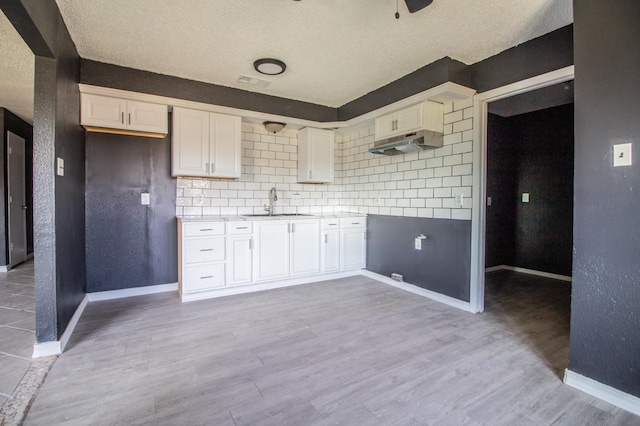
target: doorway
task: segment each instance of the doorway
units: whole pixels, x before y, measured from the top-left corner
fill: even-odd
[[[474,154],[473,179],[473,189],[478,193],[473,196],[472,224],[471,270],[470,291],[470,311],[478,313],[484,311],[485,293],[485,262],[487,191],[487,136],[489,103],[574,79],[574,66],[564,68],[482,93],[477,95],[474,101],[474,116],[479,121],[474,131],[473,150]]]
[[[9,266],[13,267],[27,260],[27,210],[25,154],[25,139],[9,131],[7,134],[7,179],[8,201],[7,217],[8,233],[8,244]]]

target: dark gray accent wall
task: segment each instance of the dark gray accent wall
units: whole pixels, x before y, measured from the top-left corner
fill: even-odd
[[[159,139],[86,132],[86,226],[87,292],[92,292],[153,285],[177,282],[177,231],[175,215],[176,207],[176,179],[170,177],[170,137]],[[150,193],[150,205],[141,205],[141,192]]]
[[[470,86],[470,76],[466,65],[449,57],[445,57],[421,68],[395,81],[362,96],[338,108],[338,119],[342,121],[351,119],[421,92],[447,82],[453,82],[466,86]]]
[[[129,68],[88,60],[82,58],[82,83],[99,86],[163,96],[254,111],[280,115],[323,122],[331,122],[337,120],[337,110],[330,107],[232,88]]]
[[[80,59],[55,3],[36,0],[13,0],[0,3],[1,8],[35,54],[35,76],[33,157],[34,167],[34,241],[35,263],[36,341],[41,342],[57,340],[65,330],[73,314],[83,299],[85,291],[84,184],[84,133],[79,125],[79,93],[77,85],[80,78]],[[65,177],[55,176],[55,157],[62,157],[65,161]]]
[[[496,88],[568,66],[573,65],[573,26],[569,25],[529,41],[474,64],[469,67],[471,77],[469,85],[480,93]]]
[[[569,367],[573,371],[640,398],[640,228],[639,224],[640,200],[638,193],[640,186],[640,71],[640,2],[633,0],[612,0],[607,2],[574,1],[575,79],[575,186],[573,275]],[[633,143],[634,165],[627,167],[612,167],[612,146],[619,143]]]
[[[490,115],[488,137],[487,195],[492,197],[492,205],[487,207],[486,266],[493,266],[502,264],[570,276],[572,267],[573,215],[573,105],[570,104],[506,118]],[[530,203],[523,203],[520,196],[525,192],[530,193]]]
[[[8,214],[8,195],[7,186],[8,178],[6,169],[7,155],[7,132],[9,131],[25,139],[25,199],[27,208],[26,215],[26,221],[27,253],[33,253],[33,148],[33,130],[32,126],[5,108],[0,108],[0,160],[0,178],[3,182],[0,188],[2,194],[0,197],[0,210],[5,213],[0,217],[0,258],[1,264],[5,265],[9,263],[8,250],[8,224],[7,220]]]
[[[471,221],[391,216],[369,215],[367,222],[367,270],[389,277],[393,273],[402,273],[405,282],[464,301],[469,301],[471,229]],[[423,240],[422,250],[414,250],[414,238],[421,234],[427,235],[427,239]]]

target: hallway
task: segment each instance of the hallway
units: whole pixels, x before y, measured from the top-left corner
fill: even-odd
[[[30,365],[35,339],[35,309],[34,286],[34,261],[30,260],[7,272],[0,272],[0,408],[10,396],[24,375]]]

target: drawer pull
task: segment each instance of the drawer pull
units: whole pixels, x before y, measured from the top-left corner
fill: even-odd
[[[201,253],[202,252],[214,251],[214,249],[200,249]]]
[[[203,229],[200,229],[200,231],[213,231],[213,229],[211,228],[207,228]]]
[[[361,223],[357,222],[352,222],[352,225],[358,225]]]
[[[244,226],[246,227],[238,227],[234,229],[236,229],[240,230],[241,229],[248,229],[248,227]]]
[[[200,279],[207,279],[214,278],[214,276],[202,276],[204,277],[200,277]]]

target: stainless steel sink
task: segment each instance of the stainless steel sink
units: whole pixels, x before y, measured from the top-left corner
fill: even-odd
[[[266,213],[264,214],[250,214],[244,215],[242,216],[249,217],[288,217],[309,216],[313,216],[309,214],[293,213],[285,214],[287,213],[268,215],[270,214]]]

